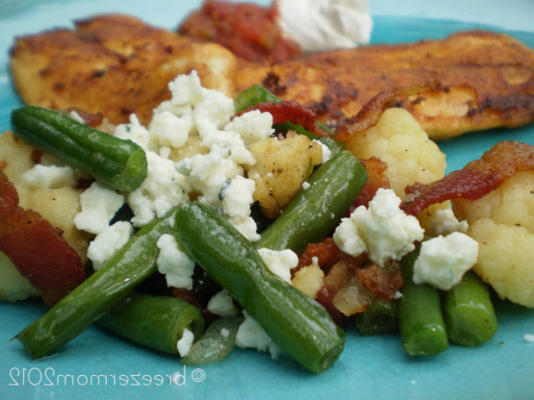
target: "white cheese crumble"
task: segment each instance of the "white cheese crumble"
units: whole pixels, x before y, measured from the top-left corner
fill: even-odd
[[[181,117],[179,117],[168,111],[164,111],[155,113],[149,125],[149,129],[154,138],[157,142],[159,146],[165,146],[178,148],[184,145],[187,141],[189,137],[189,134],[193,127],[193,122],[191,114],[187,113]]]
[[[174,236],[170,234],[164,234],[157,240],[157,246],[159,250],[159,254],[157,260],[157,267],[159,272],[165,276],[168,287],[184,288],[190,290],[193,288],[193,277],[195,262],[190,259],[186,253],[181,250]]]
[[[137,144],[141,147],[146,151],[151,150],[151,135],[149,131],[141,124],[139,120],[135,114],[131,114],[129,118],[130,122],[129,124],[121,124],[116,127],[113,132],[113,136],[123,139],[127,140],[131,140]]]
[[[147,151],[147,177],[143,182],[140,187],[128,195],[128,202],[134,214],[131,222],[136,226],[144,226],[156,217],[161,217],[173,207],[188,201],[185,178],[176,169],[173,161],[166,159],[151,151]]]
[[[220,332],[221,334],[224,338],[228,338],[230,334],[230,331],[226,328],[222,328]]]
[[[314,139],[313,141],[321,146],[322,154],[322,162],[323,164],[330,160],[330,159],[332,155],[330,148],[320,141],[321,140]]]
[[[305,190],[309,189],[311,185],[310,184],[310,183],[306,181],[302,183],[302,189]]]
[[[22,174],[22,179],[29,187],[51,189],[66,186],[75,186],[76,182],[75,172],[70,166],[60,166],[36,164],[35,166]]]
[[[96,270],[100,269],[108,260],[112,258],[119,249],[126,244],[133,232],[133,227],[129,222],[123,221],[118,221],[112,225],[108,226],[95,237],[89,244],[87,256],[93,263],[93,268]]]
[[[270,271],[284,280],[289,283],[291,282],[291,269],[297,266],[298,262],[298,256],[291,250],[287,249],[278,251],[265,248],[261,248],[257,251]]]
[[[476,262],[478,253],[478,243],[467,235],[459,232],[454,232],[444,237],[441,236],[422,242],[420,253],[414,264],[414,268],[413,279],[415,284],[427,283],[443,290],[447,290],[451,288],[459,282],[466,271],[470,269]]]
[[[81,211],[75,216],[74,221],[76,228],[86,231],[90,233],[97,234],[101,232],[109,226],[109,222],[124,203],[124,196],[111,189],[104,186],[97,182],[93,182],[89,188],[80,195]]]
[[[349,218],[343,218],[333,237],[339,248],[350,255],[357,256],[367,251],[370,259],[380,266],[384,266],[388,260],[398,260],[415,248],[414,242],[423,239],[424,231],[415,217],[407,214],[399,208],[401,201],[391,189],[379,189],[367,208],[361,206],[354,210]]]
[[[534,334],[528,334],[528,333],[524,335],[524,340],[528,343],[534,343]]]
[[[189,352],[190,351],[194,341],[194,334],[189,329],[185,328],[184,328],[181,339],[177,341],[177,350],[180,356],[181,357],[185,357]]]
[[[255,241],[259,240],[260,236],[257,232],[257,227],[254,220],[250,217],[251,207],[254,201],[253,195],[255,190],[255,182],[252,180],[239,175],[234,178],[228,180],[223,185],[219,193],[219,199],[222,199],[222,203],[223,209],[231,224],[244,236],[251,241]]]
[[[234,118],[223,128],[227,131],[233,131],[239,133],[243,141],[247,145],[266,139],[274,133],[274,129],[272,128],[273,122],[273,118],[271,114],[266,112],[261,112],[258,110],[252,110]]]
[[[359,44],[369,43],[372,26],[372,21],[367,0],[277,0],[276,4],[279,15],[278,24],[286,36],[297,42],[304,51],[317,51],[341,48],[352,48]]]
[[[257,321],[252,318],[245,312],[243,312],[245,319],[239,327],[236,336],[235,343],[238,347],[245,348],[254,348],[260,351],[269,351],[273,359],[277,359],[281,351],[279,347],[274,342]]]
[[[225,290],[221,290],[221,291],[215,294],[209,301],[207,305],[207,310],[216,315],[219,315],[225,317],[232,316],[236,315],[239,311],[234,303],[232,298],[229,292]]]
[[[435,211],[431,218],[429,227],[428,232],[432,237],[441,235],[444,236],[449,234],[455,232],[467,233],[468,227],[469,227],[467,221],[459,221],[454,214],[452,208],[448,207],[443,209],[439,209]]]

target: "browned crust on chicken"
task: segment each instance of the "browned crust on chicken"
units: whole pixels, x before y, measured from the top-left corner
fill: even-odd
[[[205,86],[221,90],[230,96],[254,83],[261,83],[283,99],[304,103],[315,111],[323,122],[335,126],[357,113],[369,100],[382,91],[414,84],[434,83],[435,91],[399,99],[398,105],[409,110],[433,139],[449,138],[465,132],[502,127],[517,127],[534,121],[534,51],[509,35],[479,31],[460,32],[444,39],[397,45],[378,45],[305,55],[294,60],[273,65],[267,65],[238,61],[229,51],[215,44],[199,43],[164,29],[155,28],[135,18],[119,15],[104,15],[76,22],[76,30],[57,30],[18,38],[12,51],[11,68],[15,85],[25,103],[63,109],[74,106],[94,114],[100,112],[114,123],[125,122],[131,112],[138,113],[142,122],[147,123],[154,107],[169,96],[167,85],[177,74],[197,70]]]
[[[231,96],[234,92],[233,82],[236,64],[235,57],[227,50],[215,44],[199,44],[167,30],[153,27],[135,18],[121,15],[103,15],[76,22],[76,30],[57,29],[52,31],[18,38],[12,50],[11,67],[14,84],[25,103],[53,108],[66,109],[73,106],[94,114],[100,112],[113,123],[126,122],[130,113],[136,112],[142,122],[147,123],[155,106],[170,96],[167,85],[177,74],[197,70],[204,86],[220,90]]]
[[[372,98],[379,92],[401,86],[434,82],[439,84],[438,89],[432,92],[399,100],[399,104],[410,111],[433,139],[441,139],[451,137],[465,132],[500,127],[516,127],[532,122],[534,118],[534,51],[508,35],[482,31],[468,31],[454,34],[445,39],[398,45],[378,45],[306,55],[288,62],[262,67],[244,62],[236,81],[237,91],[255,83],[263,84],[283,99],[305,103],[318,113],[323,121],[334,125],[355,114]]]

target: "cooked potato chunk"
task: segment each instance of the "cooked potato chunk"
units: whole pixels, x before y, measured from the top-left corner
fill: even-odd
[[[301,188],[303,183],[312,173],[314,167],[322,162],[322,150],[320,145],[303,135],[299,135],[293,132],[289,132],[283,141],[276,138],[271,138],[250,144],[249,149],[256,159],[256,164],[248,169],[248,177],[254,180],[256,184],[254,198],[258,201],[263,212],[268,218],[276,218]]]
[[[296,272],[291,282],[293,286],[312,298],[316,298],[317,294],[323,285],[324,277],[324,273],[318,264],[312,264],[302,268]]]
[[[455,212],[459,218],[467,219],[470,224],[468,232],[479,244],[479,254],[477,263],[473,269],[486,281],[491,284],[499,295],[512,301],[530,307],[534,307],[534,249],[532,245],[534,241],[534,172],[530,171],[517,174],[505,180],[499,187],[480,199],[473,201],[458,199],[453,202]]]
[[[356,157],[363,158],[378,157],[389,166],[385,172],[389,180],[391,187],[399,197],[405,198],[404,188],[408,185],[418,182],[423,183],[428,183],[443,177],[446,167],[445,156],[434,142],[430,140],[425,132],[414,118],[408,111],[398,108],[390,108],[383,113],[376,126],[370,128],[364,132],[355,136],[347,143],[347,147]]]
[[[19,203],[21,207],[37,211],[53,225],[61,229],[64,237],[80,256],[85,260],[89,236],[75,228],[73,223],[74,217],[80,208],[79,196],[81,191],[70,186],[65,186],[54,189],[33,188],[28,186],[22,178],[22,174],[34,166],[32,159],[33,149],[15,136],[11,131],[0,134],[0,163],[4,166],[3,171],[16,188],[19,196]]]

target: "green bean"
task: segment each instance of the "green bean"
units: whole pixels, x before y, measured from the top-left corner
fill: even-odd
[[[498,325],[488,288],[475,273],[470,271],[464,275],[461,281],[451,289],[443,294],[443,311],[449,339],[454,343],[465,346],[477,346],[492,338],[497,329]]]
[[[312,372],[318,373],[326,369],[336,360],[344,346],[344,332],[336,326],[324,308],[314,300],[305,295],[272,273],[265,265],[254,246],[226,221],[213,208],[193,202],[181,207],[177,212],[174,227],[177,239],[184,250],[220,284],[229,291],[237,302],[259,323],[276,343],[295,360]]]
[[[196,337],[203,333],[204,320],[200,312],[197,308],[186,302],[170,296],[154,296],[143,294],[134,294],[121,304],[102,316],[97,322],[98,325],[112,332],[129,340],[155,350],[178,355],[177,343],[181,338],[183,332],[186,328],[193,332]]]
[[[234,346],[235,338],[239,327],[243,320],[243,316],[228,317],[220,318],[213,322],[193,346],[188,354],[181,360],[183,364],[192,365],[216,362],[224,358],[230,353]]]
[[[268,102],[272,103],[281,102],[282,100],[265,88],[258,84],[254,84],[246,89],[240,92],[236,97],[234,101],[234,109],[236,113],[242,112],[248,108],[254,106],[259,103]]]
[[[16,134],[35,148],[53,155],[60,160],[84,172],[88,175],[118,190],[129,192],[139,187],[146,177],[147,173],[147,162],[144,150],[132,141],[117,138],[78,122],[59,112],[38,107],[26,106],[12,111],[11,122]]]
[[[46,314],[31,324],[16,336],[34,359],[48,355],[79,334],[105,312],[116,306],[126,298],[136,286],[156,271],[156,262],[159,252],[156,242],[163,233],[172,233],[171,224],[175,210],[171,210],[167,216],[160,219],[156,219],[141,229],[103,266],[50,309]]]
[[[378,298],[369,305],[365,312],[361,313],[355,315],[355,323],[358,330],[362,335],[375,335],[392,333],[396,331],[397,327],[397,306],[396,302],[388,301],[384,299]]]
[[[441,310],[440,297],[437,290],[427,285],[417,285],[413,283],[413,265],[420,251],[416,250],[403,258],[401,265],[404,281],[403,296],[400,301],[398,311],[399,325],[404,351],[411,356],[424,355],[435,355],[445,350],[448,346],[447,334]]]
[[[347,151],[342,151],[333,158],[318,168],[308,181],[310,187],[299,192],[280,216],[262,233],[257,245],[258,249],[263,247],[275,250],[290,249],[299,254],[304,250],[307,244],[321,241],[325,236],[331,232],[357,196],[367,179],[367,174],[364,168],[357,159]]]

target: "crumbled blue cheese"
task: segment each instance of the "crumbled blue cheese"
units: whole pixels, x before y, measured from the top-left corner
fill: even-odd
[[[185,357],[190,351],[194,341],[194,334],[189,329],[185,328],[183,329],[182,335],[180,339],[177,343],[177,350],[180,356],[181,357]]]
[[[159,272],[165,276],[168,287],[184,288],[190,290],[191,290],[193,286],[194,261],[190,259],[186,253],[181,250],[174,236],[169,234],[164,234],[157,240],[157,246],[160,250],[157,260],[157,267]]]
[[[193,128],[193,122],[191,113],[184,113],[184,116],[179,117],[168,111],[163,111],[155,113],[149,125],[149,131],[159,146],[179,148],[186,143]]]
[[[297,266],[298,262],[298,256],[291,250],[287,249],[279,251],[264,248],[260,248],[258,252],[264,262],[271,272],[283,279],[285,281],[289,283],[291,282],[291,269]]]
[[[454,232],[444,237],[441,236],[422,242],[420,253],[414,264],[414,268],[413,279],[416,284],[427,283],[443,290],[447,290],[451,288],[459,282],[466,271],[470,269],[477,261],[478,249],[478,243],[467,235],[459,232]]]
[[[142,226],[148,223],[155,217],[161,217],[173,207],[182,204],[188,200],[186,189],[187,185],[184,176],[177,171],[175,163],[168,159],[166,159],[151,151],[147,151],[147,177],[138,189],[132,192],[128,196],[128,202],[134,214],[132,221],[135,226]]]
[[[90,233],[97,234],[101,232],[109,226],[109,222],[124,203],[124,196],[109,188],[102,185],[97,182],[93,182],[89,188],[80,195],[81,211],[75,216],[74,221],[76,228],[86,231]]]
[[[434,212],[430,220],[428,231],[429,235],[433,237],[443,235],[447,235],[451,233],[456,232],[467,233],[468,227],[469,227],[467,221],[459,221],[454,214],[451,206],[443,209],[439,209]]]
[[[172,97],[156,107],[148,129],[142,126],[135,115],[130,116],[130,124],[120,125],[115,129],[114,136],[132,139],[147,151],[148,175],[141,187],[128,195],[128,203],[134,214],[132,221],[135,226],[143,226],[154,218],[162,216],[171,208],[189,200],[189,196],[194,196],[202,203],[222,208],[230,223],[251,241],[259,239],[255,222],[250,217],[250,207],[253,202],[251,187],[252,180],[244,178],[244,166],[252,166],[256,161],[246,145],[265,138],[272,134],[272,117],[269,113],[249,112],[231,120],[234,114],[233,100],[220,92],[202,87],[197,73],[193,71],[188,75],[178,75],[169,85]],[[199,150],[197,154],[182,159],[177,163],[168,158],[178,155],[181,148],[191,142]]]
[[[215,151],[204,155],[197,155],[181,161],[177,166],[179,170],[186,174],[188,183],[193,191],[201,194],[199,201],[211,205],[216,205],[220,203],[219,194],[223,186],[227,180],[243,174],[243,169],[232,160],[225,157],[224,153]]]
[[[237,315],[239,311],[234,302],[229,292],[225,290],[221,290],[221,291],[215,294],[209,301],[207,305],[207,310],[213,314],[225,317]]]
[[[252,318],[245,312],[243,312],[245,318],[239,327],[236,336],[235,343],[238,347],[245,348],[254,348],[259,351],[270,352],[272,358],[277,359],[281,351],[279,347],[274,342],[257,321]]]
[[[66,186],[75,186],[76,182],[75,172],[70,166],[60,166],[36,164],[35,166],[22,174],[22,179],[29,187],[51,189]]]
[[[309,189],[311,185],[310,184],[310,183],[306,181],[302,183],[302,189],[305,190]]]
[[[257,232],[257,227],[254,221],[250,216],[251,210],[251,206],[254,201],[253,195],[255,190],[255,182],[242,176],[238,176],[229,180],[227,185],[223,186],[219,194],[219,198],[222,198],[222,204],[224,212],[228,217],[231,224],[248,239],[252,241],[259,240],[260,236]]]
[[[349,218],[343,218],[341,223],[336,230],[333,237],[335,242],[341,250],[353,256],[357,256],[367,251],[370,259],[380,266],[384,266],[388,260],[398,260],[415,248],[414,242],[423,239],[424,231],[415,217],[404,213],[399,207],[401,201],[391,189],[379,189],[367,208],[361,206],[352,212]]]
[[[124,246],[131,236],[133,232],[133,227],[128,221],[118,221],[112,225],[108,226],[95,237],[89,244],[87,256],[93,263],[93,268],[96,270],[100,269],[122,246]]]
[[[141,147],[146,151],[152,149],[151,142],[151,135],[149,131],[141,124],[138,118],[135,114],[131,114],[129,118],[130,122],[129,124],[121,124],[115,127],[113,132],[113,136],[123,139],[131,140],[137,144]]]
[[[252,110],[232,119],[232,121],[226,125],[224,129],[227,131],[233,131],[238,133],[241,137],[246,145],[248,145],[268,138],[274,133],[274,129],[272,128],[273,122],[273,118],[271,114],[266,112],[261,112],[258,110]]]

